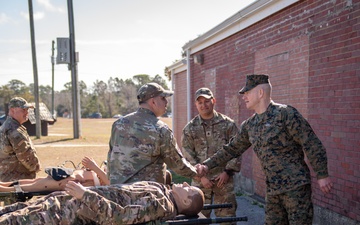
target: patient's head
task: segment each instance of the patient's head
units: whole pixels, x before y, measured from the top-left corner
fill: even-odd
[[[192,216],[196,215],[202,210],[204,203],[204,194],[199,188],[192,186],[185,182],[182,184],[173,184],[172,187],[172,191],[174,199],[178,209],[178,214],[183,214],[187,216]]]

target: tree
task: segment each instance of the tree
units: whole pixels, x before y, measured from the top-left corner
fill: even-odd
[[[170,88],[168,88],[166,80],[164,80],[161,76],[157,75],[152,79],[152,83],[153,82],[160,84],[164,89],[168,90]]]
[[[34,99],[34,95],[32,95],[30,91],[30,87],[26,86],[22,81],[15,79],[8,81],[8,84],[4,85],[0,87],[0,97],[3,101],[4,106],[2,107],[6,114],[8,110],[7,106],[9,101],[14,97],[22,97],[28,101],[33,101]]]
[[[52,89],[49,85],[45,86],[41,85],[39,87],[39,98],[40,102],[42,102],[49,108],[51,106],[52,98]]]
[[[168,89],[167,83],[165,79],[158,75],[152,77],[146,74],[139,74],[125,80],[115,77],[110,77],[108,81],[96,80],[89,89],[84,81],[79,81],[79,86],[81,110],[82,117],[88,117],[89,114],[96,112],[100,112],[104,118],[111,117],[116,114],[127,114],[134,111],[138,108],[137,93],[138,89],[143,85],[150,82],[155,82],[161,85],[166,89]],[[0,98],[4,103],[8,103],[14,96],[22,97],[29,101],[34,101],[34,85],[32,84],[26,86],[22,81],[13,79],[7,84],[0,87]],[[69,113],[71,117],[72,111],[72,82],[68,82],[64,84],[64,89],[60,91],[55,91],[54,102],[58,116]],[[51,103],[51,96],[52,92],[49,85],[40,85],[39,88],[40,101],[49,106]],[[171,110],[169,106],[167,111]],[[2,110],[1,105],[0,110]]]
[[[19,80],[15,79],[14,79],[10,81],[9,81],[8,85],[10,89],[12,89],[14,91],[14,95],[19,96],[29,95],[30,89],[30,88],[26,86],[26,84]],[[29,100],[28,97],[27,99]]]
[[[90,116],[91,114],[95,112],[100,112],[100,114],[103,110],[103,105],[101,104],[99,104],[98,96],[94,94],[90,94],[89,96],[89,100],[88,100],[86,105],[84,106],[84,110],[82,114],[82,117],[86,118]]]
[[[138,88],[134,85],[124,85],[120,94],[120,98],[122,103],[120,109],[121,114],[125,115],[134,111],[138,108],[137,94],[137,90]]]
[[[59,104],[59,106],[58,104],[56,108],[57,114],[58,116],[63,117],[63,114],[66,112],[68,112],[65,106],[61,104]]]
[[[93,112],[99,112],[102,114],[104,114],[104,117],[108,117],[107,113],[104,111],[105,107],[104,106],[106,98],[105,96],[107,91],[108,85],[103,81],[95,80],[97,81],[93,83],[93,91],[91,99],[94,100],[96,99],[97,102],[96,102],[91,101],[90,103],[95,104],[96,108]]]
[[[147,83],[152,82],[152,81],[149,75],[145,74],[137,74],[139,75],[135,75],[134,74],[133,79],[135,82],[138,90],[142,85],[143,85]]]
[[[4,85],[0,87],[0,97],[3,99],[4,103],[8,103],[10,100],[14,95],[14,91],[7,85]]]
[[[56,93],[55,98],[55,102],[62,105],[61,110],[60,112],[58,106],[57,108],[57,113],[60,115],[65,113],[66,111],[72,118],[72,87],[71,82],[68,82],[64,84],[64,88],[66,89],[59,91],[61,92]]]

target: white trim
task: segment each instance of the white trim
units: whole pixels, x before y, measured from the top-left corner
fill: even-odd
[[[301,0],[258,0],[249,5],[241,10],[212,29],[195,39],[187,43],[182,47],[184,51],[191,48],[191,53],[193,54],[214,44],[262,20],[271,15],[276,13],[281,10]]]
[[[186,68],[186,64],[184,64],[181,60],[176,62],[175,63],[168,67],[168,70],[173,72],[175,74],[185,71],[186,71],[187,67]]]
[[[191,97],[190,97],[192,92],[191,87],[191,81],[190,76],[191,78],[190,58],[191,53],[190,49],[187,49],[186,52],[186,57],[187,71],[186,69],[187,75],[186,79],[187,89],[187,122],[191,120]]]

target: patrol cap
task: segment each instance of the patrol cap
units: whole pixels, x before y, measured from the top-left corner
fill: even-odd
[[[137,97],[139,103],[142,103],[151,98],[158,96],[168,97],[173,95],[173,91],[165,90],[163,87],[156,83],[152,82],[153,83],[148,83],[144,85],[138,90]]]
[[[244,94],[245,92],[249,91],[254,88],[258,85],[262,84],[266,84],[269,83],[269,76],[265,74],[255,74],[251,75],[247,75],[246,83],[244,87],[239,91],[240,94]]]
[[[207,98],[205,99],[209,99],[214,98],[213,94],[209,88],[204,87],[199,89],[195,92],[195,101],[201,96]]]
[[[9,108],[14,108],[18,107],[23,109],[28,108],[34,108],[34,106],[28,103],[24,98],[19,97],[15,97],[11,99],[9,103]]]

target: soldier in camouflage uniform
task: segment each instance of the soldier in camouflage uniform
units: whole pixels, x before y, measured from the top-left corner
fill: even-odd
[[[33,144],[28,134],[26,129],[22,124],[28,120],[28,108],[32,108],[34,107],[21,97],[15,97],[9,101],[9,115],[3,124],[0,128],[0,181],[13,181],[19,179],[31,179],[36,177],[36,173],[40,170],[40,163]]]
[[[206,88],[200,88],[195,93],[195,105],[199,113],[184,127],[182,135],[182,148],[185,158],[193,165],[200,163],[209,157],[215,154],[216,150],[229,142],[230,138],[236,135],[238,128],[232,119],[214,110],[216,101],[210,89]],[[235,172],[239,172],[241,167],[241,157],[230,160],[226,165],[218,166],[210,170],[207,175],[202,177],[200,182],[196,180],[192,180],[192,185],[199,187],[204,192],[206,204],[216,204],[231,203],[233,208],[215,209],[215,215],[219,217],[226,217],[230,216],[235,217],[237,205],[234,189],[234,183],[233,176]],[[212,210],[203,210],[202,213],[209,218]]]
[[[30,224],[49,224],[60,225],[99,224],[109,225],[114,224],[134,224],[157,220],[158,222],[172,219],[179,214],[190,216],[196,215],[202,209],[204,202],[203,194],[200,189],[190,186],[186,183],[182,184],[175,184],[171,187],[156,182],[148,181],[144,181],[127,184],[122,184],[85,188],[80,184],[70,181],[66,186],[66,192],[56,192],[41,198],[27,202],[21,202],[6,206],[0,210],[0,225],[15,224],[21,225]]]
[[[122,117],[113,123],[110,141],[110,149],[108,153],[108,176],[111,184],[126,183],[137,181],[148,180],[164,183],[165,179],[167,166],[175,172],[183,176],[189,177],[193,177],[197,175],[196,170],[183,156],[179,149],[175,138],[171,129],[163,122],[158,117],[162,115],[166,112],[167,101],[166,97],[170,96],[174,93],[165,89],[156,83],[149,83],[144,85],[139,89],[137,97],[139,103],[139,107],[137,111]]]
[[[271,100],[271,86],[268,75],[248,75],[246,84],[239,92],[243,97],[247,108],[255,111],[255,114],[243,122],[237,135],[226,145],[213,156],[203,162],[203,165],[196,165],[199,174],[242,154],[251,146],[259,158],[266,177],[266,183],[267,187],[266,196],[266,213],[265,224],[288,224],[311,225],[313,217],[313,207],[311,199],[311,178],[310,171],[305,161],[305,154],[315,172],[320,189],[325,193],[329,193],[333,185],[331,180],[328,175],[326,149],[316,135],[307,121],[295,108],[288,105],[278,104]]]

